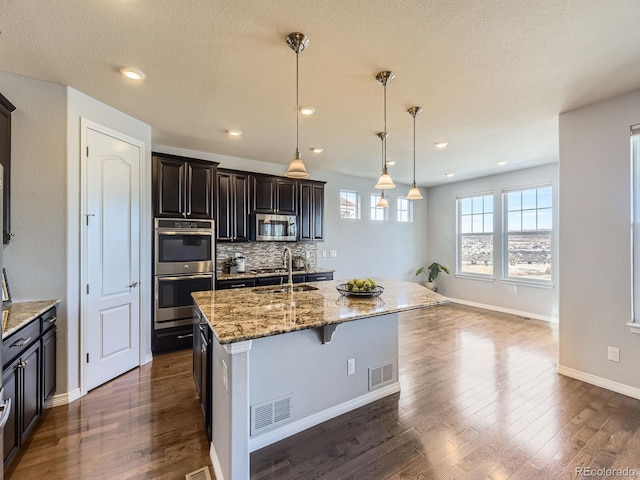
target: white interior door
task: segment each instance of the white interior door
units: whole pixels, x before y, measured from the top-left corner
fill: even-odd
[[[85,253],[83,328],[85,361],[83,390],[88,391],[139,365],[140,307],[140,196],[140,169],[142,157],[141,147],[88,126],[85,131],[86,153],[86,166],[84,175],[86,198],[84,227],[86,231],[84,247]]]

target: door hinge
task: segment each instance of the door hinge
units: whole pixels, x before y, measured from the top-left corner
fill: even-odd
[[[89,284],[86,284],[86,294],[89,294],[90,293]]]
[[[89,353],[87,353],[86,356],[86,362],[89,363]]]
[[[89,157],[89,148],[90,147],[86,146],[86,156]]]

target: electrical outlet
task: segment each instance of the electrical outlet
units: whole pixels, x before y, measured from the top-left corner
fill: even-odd
[[[353,357],[352,359],[348,359],[347,371],[347,375],[351,375],[355,374],[355,360]]]
[[[222,375],[223,385],[226,391],[228,391],[228,371],[226,363],[222,359],[222,369],[223,373]]]
[[[615,362],[619,362],[620,361],[619,352],[619,348],[610,346],[608,348],[608,360]]]
[[[335,250],[330,250],[330,257],[333,258],[337,257],[337,251]]]

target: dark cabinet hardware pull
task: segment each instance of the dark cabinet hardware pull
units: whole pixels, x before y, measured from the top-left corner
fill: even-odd
[[[29,337],[26,339],[22,338],[17,341],[13,344],[12,343],[11,348],[17,347],[18,348],[22,347],[30,341],[31,341],[31,337]]]
[[[239,288],[244,287],[247,285],[243,283],[244,284],[241,284],[231,285],[231,288]]]
[[[186,338],[193,337],[193,333],[189,334],[181,335],[177,336],[178,339],[182,339]]]

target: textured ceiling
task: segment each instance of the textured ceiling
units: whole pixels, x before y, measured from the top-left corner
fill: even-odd
[[[308,47],[300,55],[300,103],[316,107],[314,116],[300,118],[301,155],[310,171],[326,170],[375,178],[380,172],[380,142],[374,133],[383,129],[383,88],[374,80],[377,71],[392,69],[397,78],[388,85],[388,159],[398,161],[389,171],[394,179],[410,184],[412,172],[412,120],[405,109],[417,104],[425,109],[417,119],[417,182],[424,186],[557,161],[558,113],[640,87],[640,2],[636,0],[537,0],[402,0],[258,0],[0,0],[0,70],[69,85],[152,126],[154,143],[283,164],[283,173],[295,150],[295,55],[284,42],[288,32],[301,31],[311,39]],[[123,78],[117,69],[125,64],[145,71],[147,78],[139,84]],[[447,150],[437,151],[432,144],[440,139],[450,142]],[[241,138],[230,138],[224,131],[231,128],[243,130]],[[311,154],[309,147],[324,147],[324,154]],[[445,179],[445,172],[456,172],[453,180]],[[502,159],[510,162],[501,168],[495,164]]]

